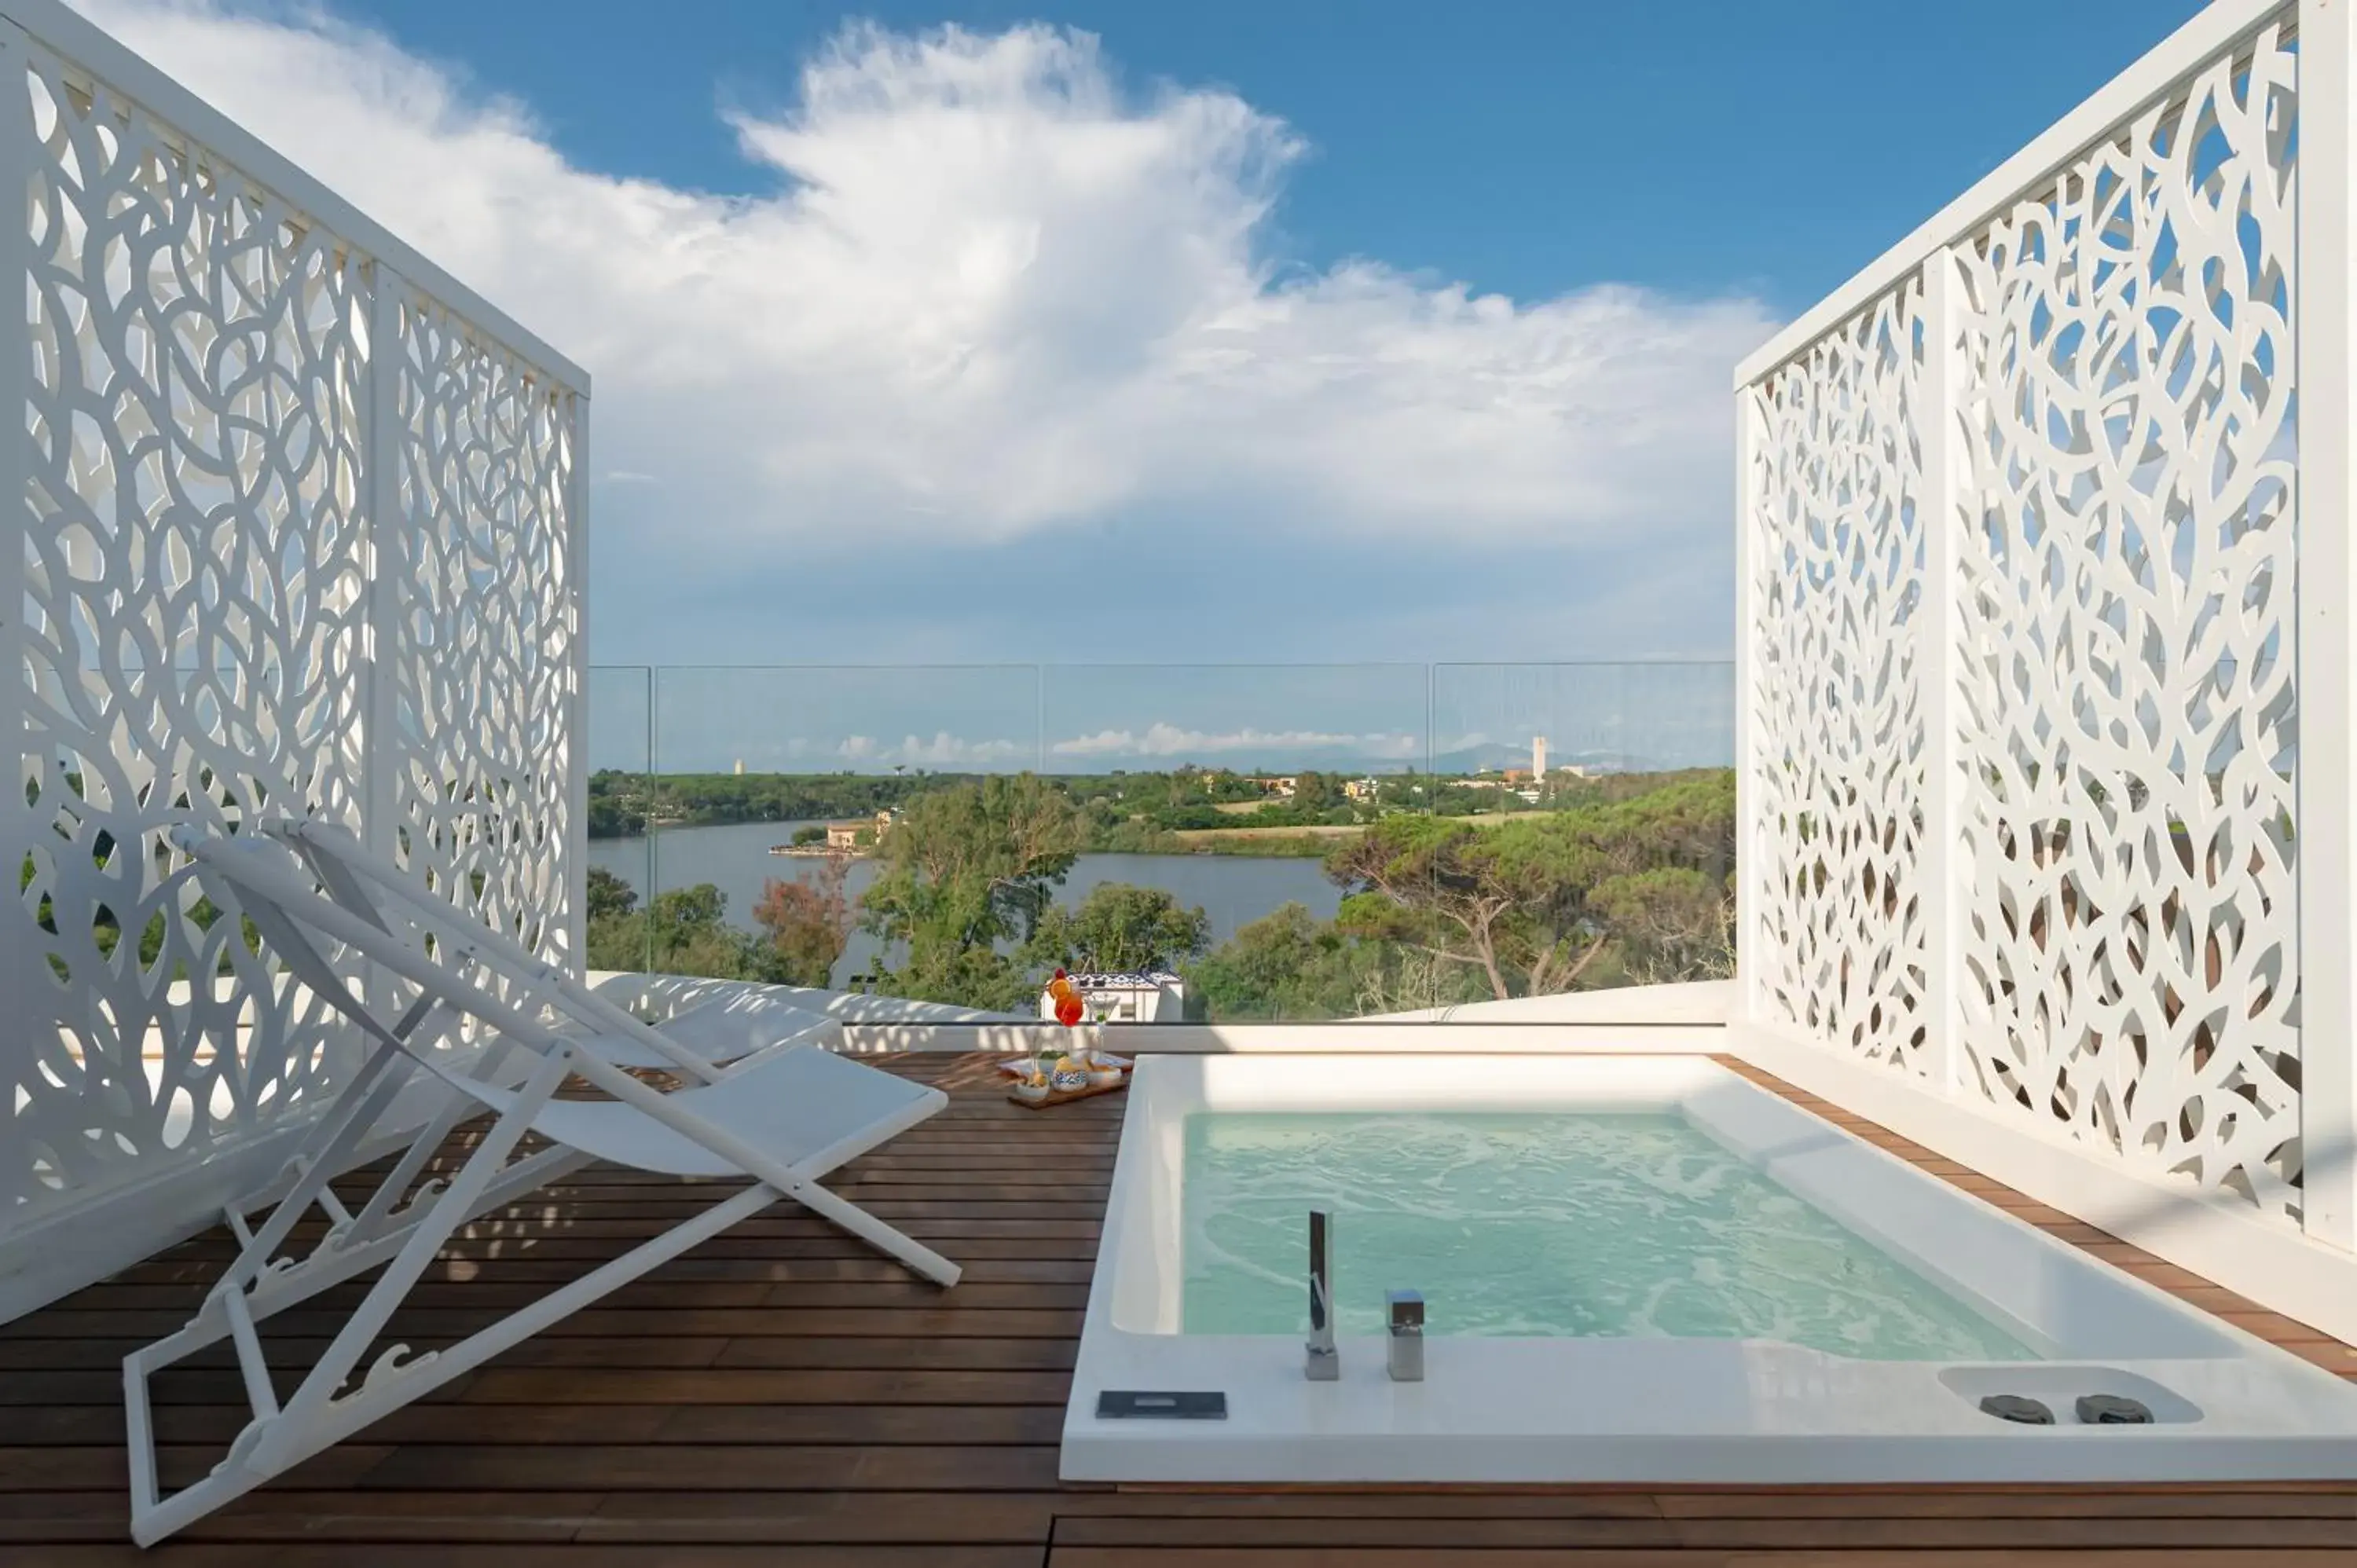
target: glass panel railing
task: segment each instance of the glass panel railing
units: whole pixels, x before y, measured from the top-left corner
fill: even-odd
[[[653,880],[648,822],[652,806],[652,670],[644,666],[596,666],[587,672],[587,754],[590,775],[587,795],[587,968],[595,971],[641,971],[652,967],[644,908]]]
[[[1157,1013],[1222,1021],[1343,1019],[1726,972],[1733,830],[1731,668],[1683,664],[657,669],[601,674],[592,708],[616,737],[634,721],[648,736],[640,762],[594,738],[593,822],[649,824],[641,837],[600,839],[591,854],[647,898],[640,961],[653,969],[855,990],[1034,1015],[1049,970],[1167,971],[1178,980],[1153,993]]]
[[[1734,671],[1726,661],[1572,664],[1444,664],[1433,668],[1436,763],[1443,777],[1441,812],[1458,828],[1457,849],[1438,856],[1439,903],[1462,916],[1485,894],[1504,909],[1495,940],[1443,939],[1480,950],[1492,997],[1727,977],[1733,972]]]
[[[654,677],[653,750],[660,815],[652,837],[655,967],[683,972],[893,994],[996,1010],[1020,1005],[1029,983],[985,956],[1005,944],[982,940],[996,910],[1021,898],[993,882],[989,910],[917,909],[888,886],[884,842],[912,809],[947,832],[940,799],[990,793],[998,814],[968,830],[968,849],[991,864],[991,875],[1021,877],[1005,862],[1007,838],[1021,832],[1001,798],[1040,762],[1039,675],[1036,666],[661,668]],[[954,932],[955,962],[912,969],[909,930],[929,920]]]
[[[1087,817],[1090,844],[1058,893],[1060,910],[1037,957],[1090,971],[1164,970],[1179,975],[1189,1015],[1220,1019],[1333,1019],[1382,1008],[1382,975],[1372,948],[1341,929],[1342,858],[1381,817],[1428,800],[1428,671],[1421,664],[1360,664],[1326,666],[1053,666],[1042,671],[1049,774]]]

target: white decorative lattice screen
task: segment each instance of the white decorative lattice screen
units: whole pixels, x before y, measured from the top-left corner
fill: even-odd
[[[1924,939],[1919,846],[1924,761],[1921,682],[1923,473],[1920,435],[1924,354],[1921,281],[1908,278],[1746,393],[1746,494],[1755,532],[1745,561],[1754,617],[1749,728],[1757,739],[1749,878],[1763,943],[1760,998],[1775,1017],[1870,1058],[1909,1067],[1923,1042]]]
[[[0,911],[0,1066],[13,1112],[0,1127],[0,1236],[22,1233],[116,1187],[208,1165],[315,1108],[352,1058],[350,1038],[205,900],[165,835],[182,822],[231,830],[262,813],[297,809],[337,817],[554,959],[573,949],[583,556],[576,447],[587,410],[584,379],[355,214],[83,23],[56,16],[57,43],[0,21],[0,169],[25,192],[25,233],[0,239],[28,276],[26,333],[0,330],[0,354],[23,390],[22,501],[0,595],[24,614],[0,619],[0,668],[16,661],[0,709],[25,784],[2,829],[24,883]]]
[[[1903,280],[1750,379],[1738,394],[1746,426],[1747,774],[1753,821],[1745,958],[1758,1015],[1824,1046],[1893,1065],[1941,1092],[2077,1141],[2083,1148],[2288,1218],[2300,1213],[2293,348],[2297,48],[2281,13],[2258,19],[1910,263]],[[1925,920],[1931,887],[1951,899],[1945,920]]]
[[[2050,189],[2018,203],[1953,251],[1969,489],[1961,520],[1956,661],[1964,1033],[1968,1085],[2093,1141],[2281,1209],[2296,1208],[2298,1032],[2295,1020],[2293,501],[2291,291],[2295,55],[2271,28],[2066,168]]]

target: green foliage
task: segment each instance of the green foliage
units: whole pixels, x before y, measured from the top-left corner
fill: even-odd
[[[1342,929],[1369,940],[1398,942],[1447,961],[1478,970],[1496,998],[1572,989],[1600,961],[1611,958],[1620,970],[1666,978],[1725,972],[1703,957],[1726,945],[1733,856],[1734,783],[1731,773],[1715,772],[1571,811],[1535,812],[1496,826],[1478,826],[1461,819],[1405,815],[1388,818],[1329,855],[1328,875],[1351,891],[1337,918]]]
[[[1381,948],[1315,918],[1304,905],[1289,902],[1269,915],[1249,924],[1185,972],[1209,1017],[1224,1020],[1329,1018],[1351,1015],[1371,976],[1381,971]]]
[[[880,971],[881,987],[894,994],[996,1009],[1018,1008],[1030,998],[1031,979],[997,944],[1030,942],[1085,839],[1082,812],[1048,780],[1027,774],[989,778],[917,797],[879,847],[882,873],[862,899],[862,923],[890,950],[907,953],[900,967]]]
[[[795,829],[790,843],[796,847],[806,847],[823,843],[827,837],[827,829],[823,824],[813,823]]]
[[[639,835],[645,832],[646,781],[643,775],[626,775],[614,770],[599,770],[591,776],[587,803],[587,836],[593,839]]]
[[[1031,962],[1041,969],[1055,966],[1091,972],[1139,972],[1168,967],[1200,953],[1209,946],[1210,918],[1200,908],[1186,908],[1167,890],[1109,882],[1094,887],[1075,911],[1051,906],[1042,918],[1026,950]]]
[[[609,913],[589,919],[588,944],[590,967],[724,978],[758,978],[760,961],[753,939],[726,924],[726,897],[715,884],[703,884],[660,894],[642,911]]]
[[[603,867],[592,866],[587,875],[586,916],[591,921],[616,916],[628,916],[635,908],[638,897],[636,891],[623,879]]]
[[[1670,866],[1609,877],[1598,882],[1590,899],[1618,944],[1620,967],[1630,984],[1727,977],[1733,973],[1732,893],[1724,880],[1690,867]]]

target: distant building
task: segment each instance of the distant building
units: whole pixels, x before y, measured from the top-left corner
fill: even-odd
[[[1182,978],[1168,971],[1138,972],[1073,973],[1068,976],[1092,1015],[1101,1011],[1107,1023],[1173,1023],[1184,1021],[1185,986]],[[1054,1017],[1054,1001],[1043,989],[1040,999],[1040,1017],[1050,1022]]]
[[[1502,778],[1505,784],[1509,786],[1516,786],[1527,783],[1533,779],[1534,775],[1524,769],[1517,768],[1510,768],[1503,771]]]
[[[853,851],[880,842],[894,822],[893,812],[880,810],[873,817],[831,822],[826,824],[826,842],[829,851]]]
[[[737,776],[743,776],[746,770],[744,760],[738,758],[734,761],[734,774]]]
[[[1369,778],[1346,781],[1343,787],[1346,797],[1354,801],[1367,801],[1375,800],[1379,794],[1380,783],[1375,778]]]
[[[1532,756],[1531,777],[1537,780],[1544,780],[1547,775],[1547,742],[1544,736],[1534,736],[1532,744]]]
[[[1297,791],[1298,784],[1297,775],[1278,777],[1253,778],[1245,780],[1258,787],[1265,792],[1284,800],[1292,799]]]

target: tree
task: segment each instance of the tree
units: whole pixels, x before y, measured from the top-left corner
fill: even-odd
[[[1379,949],[1317,918],[1300,903],[1287,903],[1263,918],[1250,923],[1188,970],[1188,976],[1209,1015],[1214,1018],[1332,1018],[1351,1015],[1372,972],[1382,961]]]
[[[715,884],[705,883],[658,894],[648,908],[658,943],[674,942],[723,924],[726,897]]]
[[[879,846],[880,874],[862,900],[863,924],[887,945],[906,950],[905,964],[884,972],[885,988],[899,995],[990,1008],[1013,1008],[1028,998],[1029,979],[997,949],[1001,942],[1022,944],[1031,940],[1084,841],[1084,817],[1067,796],[1045,780],[1028,774],[994,777],[916,797]]]
[[[823,824],[812,823],[797,828],[791,837],[791,844],[798,847],[818,844],[825,842],[829,832]]]
[[[854,914],[845,889],[850,862],[846,855],[830,854],[813,878],[769,879],[752,917],[762,934],[764,979],[823,988],[830,984],[834,968],[845,950],[854,924]]]
[[[1357,839],[1339,845],[1327,859],[1328,875],[1344,886],[1360,889],[1343,901],[1340,920],[1343,929],[1371,939],[1401,943],[1444,961],[1478,966],[1498,999],[1511,995],[1507,975],[1520,947],[1531,946],[1530,916],[1523,907],[1529,892],[1519,856],[1500,853],[1506,829],[1491,830],[1446,819],[1403,815],[1383,820]],[[1560,940],[1551,932],[1541,945],[1549,955],[1561,950]]]
[[[1291,802],[1304,812],[1322,810],[1339,798],[1339,791],[1325,773],[1316,770],[1305,770],[1296,775]]]
[[[587,875],[586,918],[592,921],[631,914],[637,904],[638,893],[622,878],[604,867],[591,866]]]
[[[1076,911],[1052,907],[1045,915],[1026,950],[1034,964],[1104,972],[1139,972],[1168,967],[1201,953],[1209,945],[1210,919],[1201,908],[1186,908],[1167,890],[1108,882],[1093,887]]]
[[[1350,890],[1339,918],[1342,929],[1372,940],[1396,942],[1479,972],[1496,998],[1573,989],[1609,956],[1631,977],[1659,981],[1723,972],[1717,949],[1732,866],[1735,787],[1731,773],[1715,772],[1577,811],[1528,813],[1492,826],[1440,817],[1394,816],[1329,854],[1328,875]]]
[[[1381,953],[1382,962],[1361,973],[1353,1015],[1363,1016],[1440,1008],[1485,999],[1486,989],[1474,971],[1426,950],[1397,944],[1385,944]]]
[[[726,898],[716,885],[703,884],[659,894],[645,908],[634,910],[627,901],[615,908],[611,888],[598,895],[608,901],[605,910],[589,920],[588,943],[590,967],[726,978],[756,978],[750,939],[725,923]]]
[[[1613,932],[1627,978],[1638,985],[1728,977],[1734,973],[1734,898],[1725,880],[1691,868],[1671,867],[1606,878],[1590,896]]]

